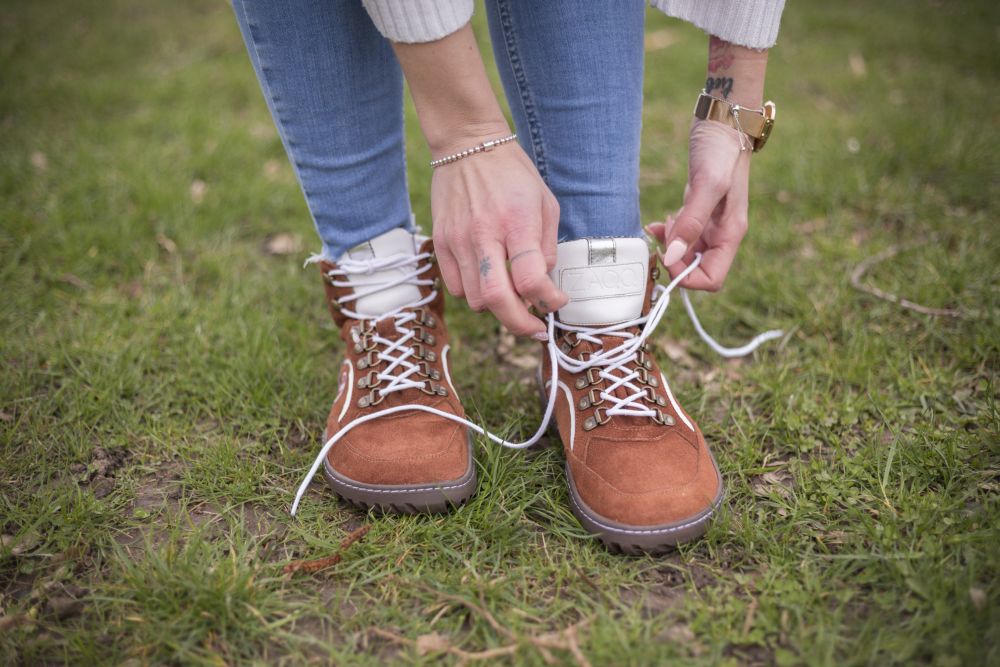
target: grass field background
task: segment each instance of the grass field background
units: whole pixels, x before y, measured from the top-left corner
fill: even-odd
[[[302,198],[265,109],[228,4],[218,0],[33,2],[14,0],[0,10],[0,656],[2,664],[248,664],[461,662],[465,653],[496,650],[511,664],[1000,664],[1000,363],[999,94],[1000,10],[991,2],[790,2],[769,71],[768,96],[779,102],[779,123],[766,151],[753,158],[751,230],[723,293],[696,299],[705,326],[729,342],[777,325],[789,334],[746,360],[724,362],[698,341],[681,310],[672,310],[655,338],[659,357],[676,392],[711,440],[729,491],[724,511],[704,539],[659,559],[614,557],[583,531],[571,515],[557,447],[527,456],[478,442],[480,489],[474,501],[448,517],[374,517],[349,509],[316,482],[294,520],[287,512],[294,490],[315,454],[336,383],[339,343],[323,304],[318,276],[301,262],[318,245]],[[704,34],[649,12],[641,206],[648,222],[679,205],[685,174],[685,136],[694,94],[704,80]],[[470,414],[497,431],[527,436],[540,419],[530,359],[536,347],[519,343],[499,357],[496,322],[451,301],[454,377]],[[904,244],[898,255],[872,267],[864,281],[923,305],[956,309],[961,317],[926,316],[850,288],[849,274],[862,260]],[[410,181],[418,220],[429,222],[427,151],[409,107]],[[370,526],[338,564],[313,575],[283,575],[288,562],[335,555],[347,533]]]

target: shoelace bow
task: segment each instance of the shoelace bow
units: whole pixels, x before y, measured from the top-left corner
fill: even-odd
[[[326,441],[296,493],[290,512],[294,516],[300,502],[331,448],[349,432],[358,426],[387,415],[410,410],[427,412],[463,425],[505,447],[519,449],[530,447],[541,439],[550,423],[557,396],[559,368],[571,373],[585,372],[591,368],[600,368],[599,376],[610,382],[601,395],[613,405],[607,411],[607,415],[654,416],[657,412],[639,402],[646,393],[634,384],[640,373],[635,367],[640,349],[659,324],[669,305],[671,294],[678,284],[700,264],[701,255],[697,254],[694,261],[666,286],[658,285],[652,290],[653,305],[647,315],[607,327],[589,327],[563,324],[556,321],[554,312],[546,316],[548,337],[547,350],[551,372],[546,405],[541,424],[529,439],[519,443],[511,442],[462,417],[427,405],[405,404],[382,409],[352,420]],[[368,275],[388,269],[414,268],[399,277],[389,280],[334,282],[334,286],[353,286],[356,292],[338,300],[344,315],[362,321],[392,317],[402,337],[394,341],[380,337],[373,339],[387,348],[378,357],[391,362],[380,374],[390,383],[378,390],[381,395],[410,388],[426,389],[428,381],[410,380],[420,367],[408,359],[416,353],[409,343],[416,335],[405,326],[418,318],[413,310],[433,302],[438,290],[432,290],[426,297],[400,306],[376,318],[347,309],[342,304],[404,284],[423,286],[433,285],[434,280],[419,277],[431,268],[429,252],[415,255],[398,255],[368,261],[342,260],[330,274],[330,278]],[[728,358],[749,354],[763,343],[785,335],[782,330],[771,330],[758,335],[745,345],[735,348],[723,347],[703,330],[686,290],[681,288],[682,297],[688,314],[698,334],[716,353]],[[585,359],[574,358],[558,348],[556,333],[556,328],[576,333],[577,338],[600,344],[600,348]],[[605,349],[601,336],[623,338],[619,345]],[[623,398],[613,394],[619,387],[634,392]],[[676,412],[684,418],[668,388],[664,387]],[[641,326],[638,334],[627,331]],[[390,373],[397,368],[403,369],[397,374]]]

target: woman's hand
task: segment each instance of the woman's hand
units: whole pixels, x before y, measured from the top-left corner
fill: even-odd
[[[435,248],[445,283],[452,294],[465,297],[474,310],[489,309],[512,333],[547,340],[544,322],[529,313],[525,301],[546,313],[564,306],[568,298],[557,289],[546,273],[555,265],[559,209],[555,199],[520,146],[510,142],[483,153],[440,166],[433,172],[431,198]],[[434,42],[411,44],[393,43],[394,48],[405,75],[434,160],[511,133],[491,87],[470,25],[466,26]]]
[[[475,311],[488,309],[514,334],[546,340],[547,336],[543,322],[528,312],[525,301],[544,313],[554,311],[569,300],[550,280],[548,272],[555,264],[559,206],[529,158],[517,143],[509,143],[484,153],[438,167],[432,176],[431,199],[434,245],[443,277],[450,293],[465,298]],[[482,139],[498,138],[506,133],[502,132]]]
[[[684,287],[699,290],[716,291],[721,288],[741,242],[748,229],[748,191],[750,151],[742,151],[738,131],[721,123],[708,120],[695,120],[690,133],[688,182],[685,188],[683,206],[675,216],[668,216],[665,223],[653,223],[648,226],[649,232],[663,244],[665,250],[661,258],[671,275],[676,276],[693,261],[696,252],[703,255],[700,265],[680,284]]]
[[[709,120],[695,120],[690,131],[688,180],[684,193],[683,206],[675,216],[668,216],[665,223],[653,223],[647,228],[665,247],[661,260],[674,278],[693,261],[696,252],[703,255],[700,265],[681,284],[686,288],[715,291],[721,288],[748,227],[748,186],[751,151],[740,151],[746,143],[737,130],[720,122]],[[713,36],[709,39],[705,92],[748,108],[759,108],[762,103],[768,51],[744,48]]]

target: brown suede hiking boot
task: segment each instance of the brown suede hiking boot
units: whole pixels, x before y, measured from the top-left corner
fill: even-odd
[[[329,415],[324,440],[328,440],[356,420],[361,420],[333,445],[323,462],[325,478],[337,494],[355,504],[400,512],[443,511],[468,499],[475,491],[477,483],[470,435],[465,427],[438,414],[403,406],[416,406],[464,418],[465,413],[453,387],[448,370],[449,337],[444,320],[444,297],[430,239],[422,242],[407,230],[395,229],[351,250],[336,264],[321,262],[327,299],[335,322],[340,326],[347,354],[341,368],[338,394]],[[365,420],[370,416],[387,409],[392,413]]]
[[[699,429],[677,403],[641,334],[651,307],[653,284],[658,272],[644,239],[636,238],[581,239],[559,244],[557,264],[550,276],[571,299],[557,314],[555,327],[559,366],[558,393],[554,414],[566,455],[566,471],[573,511],[583,525],[611,548],[627,553],[656,552],[702,535],[722,496],[722,477]],[[546,393],[551,370],[547,357],[541,370]]]

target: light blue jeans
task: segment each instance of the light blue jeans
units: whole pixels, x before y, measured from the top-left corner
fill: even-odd
[[[402,73],[388,41],[379,34],[359,0],[233,0],[236,15],[265,98],[302,188],[327,257],[338,259],[347,249],[394,228],[411,224],[404,146]],[[571,240],[588,236],[640,236],[638,185],[642,103],[644,2],[639,0],[613,2],[582,0],[485,0],[494,52],[521,144],[561,205],[559,240]]]

